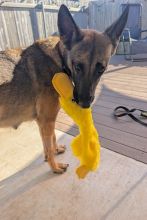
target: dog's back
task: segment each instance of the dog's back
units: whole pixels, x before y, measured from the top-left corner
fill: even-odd
[[[53,46],[51,40],[48,39],[44,41],[39,41],[31,46],[24,50],[19,49],[13,50],[9,50],[0,53],[0,127],[10,126],[17,127],[21,122],[31,120],[36,117],[36,100],[39,95],[47,86],[51,86],[51,81],[52,73],[56,70],[54,69],[59,69],[52,59],[51,55],[54,55],[52,50]]]

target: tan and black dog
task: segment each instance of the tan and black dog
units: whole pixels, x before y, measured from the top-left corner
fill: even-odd
[[[17,128],[23,121],[36,120],[38,124],[44,147],[45,158],[48,162],[55,173],[63,173],[66,169],[68,165],[55,162],[54,155],[56,152],[61,153],[65,151],[65,147],[57,145],[54,131],[56,118],[60,107],[59,106],[58,96],[52,85],[52,77],[57,72],[63,71],[67,73],[72,80],[75,86],[74,91],[74,99],[78,104],[84,108],[89,107],[94,98],[95,89],[100,79],[108,64],[110,58],[115,52],[121,35],[126,23],[128,15],[129,8],[128,6],[118,20],[114,23],[103,33],[99,33],[93,30],[81,30],[75,23],[69,11],[65,5],[62,5],[59,10],[58,17],[58,26],[60,37],[53,36],[41,41],[36,42],[25,50],[8,50],[0,53],[0,127],[12,127]]]

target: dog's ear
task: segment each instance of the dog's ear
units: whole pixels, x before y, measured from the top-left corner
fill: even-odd
[[[129,11],[129,4],[128,4],[125,9],[121,16],[109,27],[106,29],[104,33],[110,38],[114,47],[114,51],[117,47],[120,39],[120,37],[127,22]]]
[[[75,43],[79,41],[82,40],[83,36],[81,31],[78,26],[77,26],[70,13],[68,9],[65,5],[61,5],[60,10],[59,8],[58,19],[58,27],[60,35],[60,39],[62,40],[64,44],[67,48],[69,50],[70,50],[74,42]]]

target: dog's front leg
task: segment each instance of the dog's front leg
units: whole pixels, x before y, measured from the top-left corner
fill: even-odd
[[[46,159],[50,165],[53,171],[53,172],[58,173],[62,173],[67,169],[68,165],[68,164],[59,163],[55,162],[55,158],[54,156],[56,147],[55,144],[55,133],[54,135],[55,122],[49,122],[51,121],[43,122],[42,122],[38,120],[38,122],[37,120],[39,126],[42,139],[45,151],[45,155]]]
[[[56,118],[60,108],[59,105],[59,101],[57,96],[53,95],[53,93],[50,93],[48,89],[45,90],[45,91],[41,93],[37,100],[36,106],[37,116],[37,121],[42,139],[44,148],[45,159],[50,165],[53,171],[57,173],[63,173],[66,169],[68,166],[68,164],[64,164],[55,162],[55,153],[60,153],[65,151],[65,147],[60,145],[59,147],[56,142],[55,131],[55,124]]]
[[[61,154],[65,152],[66,148],[66,146],[65,145],[61,145],[57,144],[55,132],[54,133],[53,139],[54,145],[55,154]]]

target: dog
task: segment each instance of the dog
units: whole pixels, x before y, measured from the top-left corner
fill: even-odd
[[[63,153],[66,148],[62,145],[58,146],[56,142],[55,129],[55,121],[60,108],[58,95],[52,85],[52,79],[55,73],[60,72],[66,72],[71,79],[74,85],[74,91],[73,98],[75,102],[83,108],[88,108],[94,99],[95,90],[100,78],[106,69],[108,65],[110,57],[115,53],[122,32],[126,24],[129,10],[128,6],[119,18],[109,27],[102,33],[97,32],[94,30],[83,30],[78,27],[72,17],[68,9],[65,5],[61,5],[58,14],[58,28],[60,36],[51,36],[44,40],[37,41],[27,48],[25,49],[12,49],[0,52],[0,127],[12,127],[16,128],[24,121],[36,120],[37,124],[38,124],[43,143],[45,160],[49,163],[54,173],[64,173],[69,164],[59,163],[55,162],[55,153]]]

